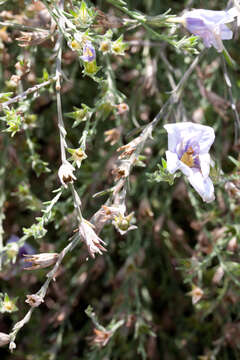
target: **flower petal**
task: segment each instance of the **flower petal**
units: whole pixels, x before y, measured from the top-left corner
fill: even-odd
[[[177,124],[165,124],[164,127],[168,133],[168,149],[173,152],[175,153],[177,144],[181,141],[180,137],[180,133]]]
[[[212,127],[207,126],[190,122],[181,122],[183,123],[167,124],[163,126],[168,131],[168,149],[173,152],[176,152],[177,145],[181,143],[182,139],[186,144],[188,140],[195,141],[199,144],[200,153],[204,153],[208,152],[210,148],[214,141],[215,137],[214,131]]]
[[[183,163],[184,162],[180,161],[179,168],[183,173],[185,175],[188,177],[192,176],[193,175],[193,171],[192,168],[191,168]]]
[[[214,46],[220,53],[223,49],[222,40],[228,40],[232,39],[233,33],[227,26],[223,25],[227,23],[233,22],[236,15],[236,11],[216,11],[200,9],[189,11],[184,14],[185,24],[186,28],[192,33],[201,37],[203,40],[205,46],[208,47]]]
[[[211,159],[209,154],[207,153],[203,154],[200,154],[199,156],[200,166],[203,177],[203,178],[207,178],[209,174],[210,168]]]
[[[177,154],[170,151],[166,151],[167,165],[167,170],[172,174],[178,170],[179,168],[180,162],[178,158]]]
[[[220,25],[220,29],[221,39],[224,40],[228,40],[232,39],[233,35],[233,33],[226,25],[222,24]]]
[[[204,179],[203,176],[200,171],[196,171],[194,172],[193,172],[192,176],[188,177],[189,182],[202,198],[203,200],[204,201],[208,203],[213,201],[215,198],[214,193],[214,189],[213,184],[210,178],[208,177]]]

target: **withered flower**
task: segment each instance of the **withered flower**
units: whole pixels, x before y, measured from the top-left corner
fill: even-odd
[[[90,341],[92,345],[95,345],[99,347],[103,347],[107,344],[110,339],[112,335],[112,332],[110,331],[104,330],[100,330],[95,328],[94,331],[93,329],[94,334],[91,338],[90,336]]]
[[[33,264],[29,267],[25,268],[25,270],[33,270],[41,268],[45,268],[50,266],[56,263],[57,260],[59,255],[58,253],[39,253],[41,254],[29,255],[24,255],[25,257],[24,261]]]
[[[121,135],[121,128],[115,128],[108,130],[104,132],[105,138],[105,142],[110,142],[110,145],[113,145],[117,143],[118,142]]]
[[[93,228],[93,225],[84,219],[83,219],[80,225],[79,230],[79,234],[81,238],[85,243],[88,249],[89,255],[93,258],[95,258],[95,254],[99,254],[102,255],[102,251],[108,251],[101,244],[106,245],[104,241],[96,234]]]
[[[126,178],[129,174],[129,169],[130,165],[128,161],[122,161],[121,165],[120,166],[116,166],[112,171],[112,175],[114,176],[115,181],[117,181],[123,178]]]
[[[193,286],[192,292],[191,290],[187,295],[191,296],[192,298],[192,304],[194,305],[198,302],[200,301],[204,294],[203,290],[201,288],[194,285]]]
[[[32,45],[38,45],[47,40],[50,35],[49,31],[38,31],[34,32],[20,32],[21,36],[15,39],[20,43],[18,44],[20,47],[24,47]]]
[[[141,138],[139,137],[137,137],[137,138],[133,140],[127,144],[122,146],[117,149],[117,152],[122,152],[121,156],[120,154],[118,159],[129,158],[136,149],[138,144],[141,142]]]
[[[32,295],[27,295],[27,300],[24,301],[29,304],[32,307],[37,307],[43,302],[44,302],[43,298],[40,296],[36,294],[30,294]]]

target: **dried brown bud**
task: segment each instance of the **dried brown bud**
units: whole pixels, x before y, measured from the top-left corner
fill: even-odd
[[[15,39],[20,43],[18,44],[20,47],[24,47],[32,45],[36,45],[40,44],[46,40],[49,36],[49,32],[47,31],[41,31],[37,32],[38,31],[30,33],[31,32],[21,32],[21,36]]]
[[[119,167],[119,168],[114,169],[113,168],[112,173],[116,181],[120,180],[122,178],[126,178],[127,176],[126,170],[123,168]]]
[[[151,207],[149,200],[146,198],[145,198],[141,200],[139,207],[139,215],[142,220],[151,219],[152,219],[154,215],[152,210]]]
[[[59,255],[56,253],[40,253],[42,254],[30,255],[24,255],[25,257],[24,261],[33,264],[29,267],[25,268],[25,270],[33,270],[41,268],[45,268],[50,266],[56,263],[57,260]]]
[[[141,141],[141,137],[138,137],[134,139],[134,140],[127,144],[118,148],[117,151],[118,152],[123,151],[123,152],[119,157],[119,159],[127,158],[131,156],[134,151],[135,151],[137,146]]]

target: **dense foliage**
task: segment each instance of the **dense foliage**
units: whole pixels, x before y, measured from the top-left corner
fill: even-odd
[[[202,38],[190,33],[184,12],[193,9],[225,10],[237,5],[237,1],[151,0],[41,0],[0,0],[0,270],[0,346],[0,359],[53,360],[110,360],[239,359],[240,341],[239,297],[240,285],[240,259],[238,254],[240,241],[240,213],[239,104],[240,86],[238,27],[240,14],[225,22],[233,38],[207,48],[205,33]],[[165,153],[168,149],[168,137],[164,124],[186,122],[205,125],[214,129],[215,139],[210,151],[212,159],[210,177],[215,189],[215,200],[206,203],[180,171],[170,173]],[[186,150],[180,160],[189,166],[192,154]]]

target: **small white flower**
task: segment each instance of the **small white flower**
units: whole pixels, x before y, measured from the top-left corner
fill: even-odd
[[[58,173],[58,174],[60,181],[65,188],[67,188],[67,184],[74,182],[72,181],[77,179],[76,178],[73,173],[75,169],[74,168],[68,161],[65,161],[60,167]]]
[[[166,151],[167,163],[167,169],[172,174],[179,170],[181,170],[187,177],[190,183],[199,194],[205,202],[211,202],[215,199],[213,183],[209,177],[211,159],[209,153],[210,148],[214,141],[215,137],[214,131],[211,127],[193,123],[191,122],[182,122],[184,123],[168,124],[164,126],[168,133],[168,151]]]

